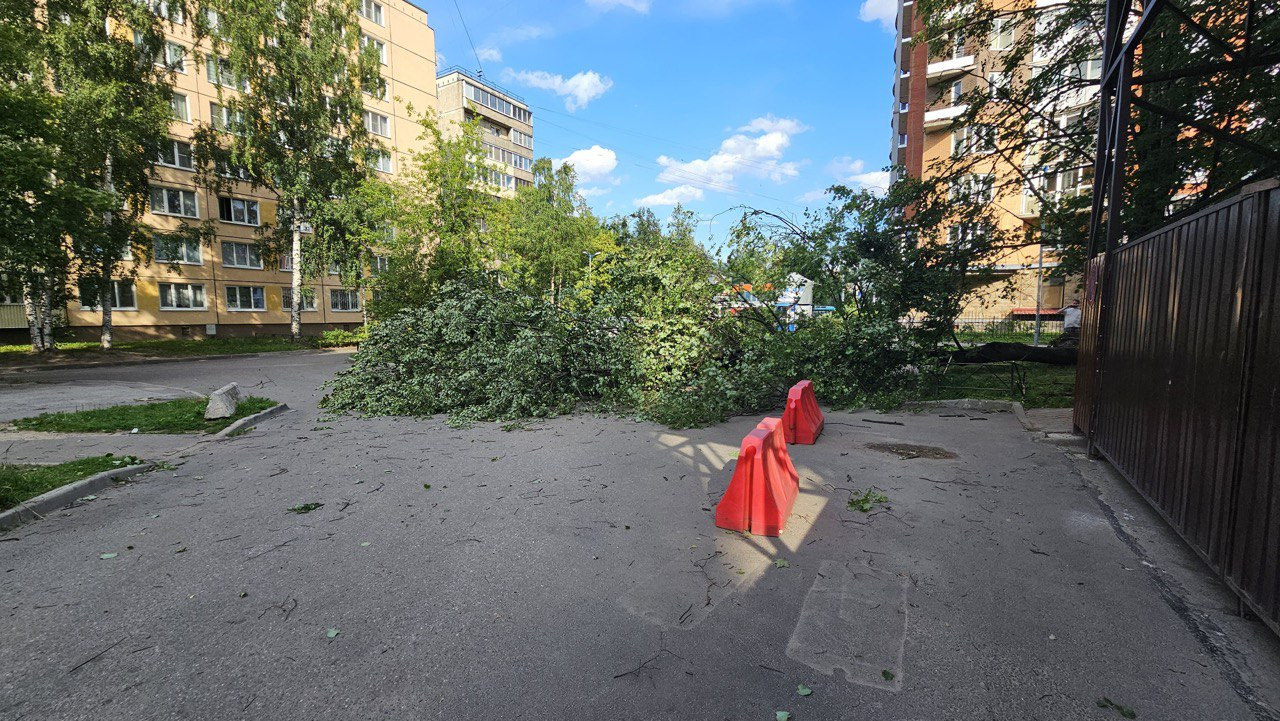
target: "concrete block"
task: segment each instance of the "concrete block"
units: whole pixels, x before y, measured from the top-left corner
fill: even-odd
[[[231,417],[235,413],[237,406],[241,399],[240,389],[236,383],[231,383],[215,391],[210,395],[208,405],[204,416],[206,420],[218,419]]]

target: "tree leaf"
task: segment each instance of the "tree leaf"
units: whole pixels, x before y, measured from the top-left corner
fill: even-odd
[[[337,637],[341,633],[340,629],[336,628],[329,628],[326,633],[327,638],[332,639]]]
[[[119,554],[115,552],[111,552],[109,553],[104,553],[100,555],[100,559],[105,560],[116,558]]]
[[[805,697],[809,696],[813,693],[812,689],[802,683],[797,686],[797,694]]]
[[[775,559],[774,564],[776,568],[787,568],[791,566],[788,560],[783,558]]]

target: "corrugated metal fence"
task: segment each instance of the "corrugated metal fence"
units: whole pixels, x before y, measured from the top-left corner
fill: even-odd
[[[1280,633],[1280,478],[1275,467],[1280,446],[1280,190],[1274,182],[1207,209],[1089,261],[1075,411],[1075,426],[1090,435],[1092,443],[1274,630]]]

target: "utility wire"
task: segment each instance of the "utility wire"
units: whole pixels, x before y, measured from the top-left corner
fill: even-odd
[[[454,0],[455,7],[463,28],[476,60],[478,70],[481,76],[483,76],[483,68],[475,46],[457,0]]]

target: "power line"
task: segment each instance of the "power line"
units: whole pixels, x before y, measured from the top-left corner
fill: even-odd
[[[469,43],[475,57],[480,75],[483,76],[483,68],[475,46],[457,0],[454,0],[454,5]]]

